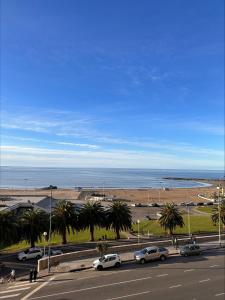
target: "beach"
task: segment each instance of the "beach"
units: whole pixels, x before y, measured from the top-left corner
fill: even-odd
[[[222,181],[211,180],[206,182],[212,185],[210,186],[201,187],[195,188],[171,188],[168,190],[152,188],[153,189],[124,189],[118,188],[110,189],[112,188],[104,189],[83,189],[79,190],[70,188],[60,188],[52,190],[52,194],[53,198],[58,199],[64,199],[69,200],[73,202],[82,201],[93,193],[105,194],[107,196],[126,201],[133,203],[151,203],[155,202],[160,203],[167,203],[172,202],[176,203],[187,202],[207,202],[197,196],[199,195],[203,195],[207,198],[218,192],[217,186],[222,185],[220,186],[224,187],[224,180]],[[26,198],[28,197],[43,196],[51,196],[51,190],[47,189],[11,189],[13,188],[3,189],[3,187],[0,191],[0,197],[13,197],[18,196],[22,198],[26,196]]]

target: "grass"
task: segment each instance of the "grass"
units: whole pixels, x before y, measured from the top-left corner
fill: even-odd
[[[202,211],[200,212],[205,212],[211,214],[212,212],[213,206],[209,206],[203,207],[199,206],[198,208],[197,206],[197,210]]]
[[[218,232],[218,226],[214,226],[211,220],[211,216],[190,216],[191,232],[195,234],[203,233],[208,232],[212,233],[214,232]],[[161,228],[157,220],[149,220],[151,221],[145,220],[147,221],[141,221],[139,225],[140,231],[140,233],[144,234],[148,234],[148,233],[152,235],[161,236],[167,234],[163,228]],[[173,232],[176,234],[187,234],[188,232],[188,220],[187,215],[183,215],[184,222],[185,224],[183,228],[181,228],[177,227],[177,229]],[[137,232],[137,224],[136,224],[134,225],[133,226],[133,230],[136,234]]]
[[[86,242],[90,241],[90,234],[88,230],[83,231],[67,234],[67,242],[75,244],[78,243]],[[8,253],[13,252],[20,251],[24,249],[29,248],[30,246],[27,242],[23,241],[20,242],[7,247],[1,247],[0,245],[0,250],[2,250]],[[114,232],[109,230],[96,228],[94,233],[95,239],[97,242],[103,235],[107,235],[107,239],[115,239],[116,236]],[[53,234],[52,237],[51,245],[61,245],[61,237],[57,234]],[[41,247],[42,247],[46,244],[43,240],[36,243],[36,246]],[[124,238],[123,234],[121,234],[121,238]]]

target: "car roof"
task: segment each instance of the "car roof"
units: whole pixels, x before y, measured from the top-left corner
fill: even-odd
[[[106,258],[114,256],[118,256],[118,254],[107,254],[103,256]]]
[[[156,246],[152,246],[150,247],[146,247],[145,249],[149,250],[158,249],[158,247]]]

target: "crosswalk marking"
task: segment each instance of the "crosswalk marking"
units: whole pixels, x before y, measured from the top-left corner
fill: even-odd
[[[20,295],[20,293],[16,294],[14,294],[2,296],[0,296],[0,299],[4,299],[9,298],[16,297]]]
[[[21,287],[23,288],[18,288],[13,290],[9,290],[9,289],[6,291],[4,291],[0,292],[0,294],[9,293],[20,291],[29,289],[31,287]]]
[[[10,286],[7,288],[12,289],[22,287],[34,285],[36,282],[32,283],[27,283],[16,285]]]

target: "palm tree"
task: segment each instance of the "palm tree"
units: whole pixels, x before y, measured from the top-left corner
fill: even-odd
[[[225,225],[225,200],[223,199],[217,207],[217,205],[213,207],[211,218],[214,224],[216,225],[219,221],[219,209],[220,211],[220,218],[221,222]]]
[[[70,233],[71,229],[74,233],[74,229],[77,229],[77,217],[74,206],[70,201],[62,200],[60,200],[56,205],[53,211],[52,220],[53,227],[53,231],[58,233],[61,235],[62,239],[62,244],[66,244],[67,243],[66,234]]]
[[[162,227],[169,232],[170,235],[173,235],[173,232],[177,226],[182,227],[183,227],[184,223],[183,218],[181,214],[178,210],[173,203],[168,203],[170,204],[166,204],[166,206],[162,208],[161,212],[161,215],[158,221],[159,221],[161,227]]]
[[[0,238],[1,236],[0,244],[5,245],[12,243],[18,242],[20,238],[19,231],[19,227],[16,216],[11,212],[1,212],[0,215]]]
[[[43,211],[39,209],[31,209],[33,210],[28,210],[24,212],[21,216],[19,220],[21,228],[22,236],[26,241],[30,243],[31,247],[35,247],[35,242],[42,239],[43,232],[47,231],[48,229],[48,214]]]
[[[120,239],[120,231],[123,230],[127,230],[131,229],[132,223],[132,217],[130,209],[127,204],[120,201],[115,201],[109,208],[107,212],[107,226],[108,228],[112,228],[115,231],[117,240],[118,239]]]
[[[80,211],[79,216],[79,227],[82,229],[87,229],[87,227],[90,231],[91,242],[92,241],[94,241],[94,226],[103,227],[105,226],[105,212],[103,206],[98,202],[94,202],[90,201],[83,205],[83,206]]]

